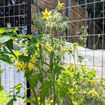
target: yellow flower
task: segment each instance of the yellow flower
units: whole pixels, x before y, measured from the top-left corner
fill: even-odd
[[[74,89],[72,88],[73,89],[69,89],[69,93],[72,94],[74,94]]]
[[[70,63],[70,67],[74,67],[74,64],[72,63]]]
[[[20,66],[21,64],[17,61],[16,60],[14,65],[20,70]]]
[[[25,69],[27,65],[27,63],[25,63],[22,61],[21,65],[22,71],[25,71]]]
[[[95,80],[91,80],[91,85],[95,85]]]
[[[99,77],[99,82],[101,82],[102,84],[103,81],[101,77]]]
[[[65,54],[67,50],[64,48],[60,50],[62,51],[61,52],[64,54]]]
[[[46,49],[49,49],[50,48],[50,44],[46,44]]]
[[[34,69],[34,64],[30,63],[29,62],[28,67],[30,71]]]
[[[58,9],[59,11],[62,7],[63,8],[64,3],[60,3],[60,1],[58,0]]]
[[[46,44],[46,49],[51,52],[52,50],[53,52],[53,48],[49,45],[51,44]]]
[[[53,103],[53,100],[50,100],[50,103]]]
[[[53,50],[53,48],[51,46],[48,50],[48,51],[52,52]]]
[[[31,60],[29,60],[33,63],[37,62],[36,61],[35,56],[31,57]]]
[[[72,101],[73,105],[77,105],[77,102]]]
[[[52,12],[51,10],[49,13],[46,7],[45,12],[42,11],[43,17],[43,19],[47,19],[47,20],[53,16],[51,16]]]
[[[89,94],[93,95],[91,96],[93,97],[98,94],[96,93],[98,92],[93,91],[95,90],[90,90],[92,91],[89,91]]]
[[[40,97],[38,97],[39,102],[40,101]]]

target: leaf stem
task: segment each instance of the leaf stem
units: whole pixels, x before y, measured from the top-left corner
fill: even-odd
[[[53,68],[54,64],[53,66],[54,54],[54,52],[52,50],[50,57],[50,64],[51,74],[53,86],[53,105],[55,105],[56,101],[56,97],[55,86],[55,74]],[[53,38],[54,36],[53,37],[54,33],[52,32],[54,32],[54,28],[52,26],[51,31],[51,45],[53,49],[54,45]]]
[[[39,105],[39,104],[38,100],[37,95],[34,88],[32,88],[33,93],[35,98],[36,104]]]
[[[12,50],[8,48],[12,55],[16,58],[17,58],[17,57]]]
[[[35,87],[30,88],[32,89],[33,94],[35,98],[35,103],[36,101],[35,105],[39,105],[39,104],[36,92],[34,88]],[[27,80],[31,86],[30,80],[29,76],[27,79]]]
[[[42,55],[42,49],[40,45],[40,63],[39,67],[40,65],[39,69],[41,74],[41,78],[42,86],[44,81],[43,74],[43,68]],[[43,101],[43,105],[45,105],[45,101]]]

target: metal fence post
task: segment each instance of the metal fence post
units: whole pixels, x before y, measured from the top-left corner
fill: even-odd
[[[68,9],[67,7],[67,16],[69,21],[70,21],[70,17],[71,7],[70,8],[71,4],[71,0],[68,0],[67,5]],[[69,25],[69,29],[67,31],[67,38],[68,36],[67,40],[70,41],[70,22],[67,24]]]
[[[30,34],[31,34],[31,0],[28,0],[28,21],[27,19],[28,23],[27,28],[27,33]],[[29,88],[30,88],[30,85],[27,80],[27,89],[28,87],[27,94],[27,98],[30,98],[31,94],[31,92]],[[32,105],[29,103],[27,103],[27,105]]]

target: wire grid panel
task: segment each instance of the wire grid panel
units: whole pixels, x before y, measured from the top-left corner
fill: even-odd
[[[19,28],[21,33],[26,33],[27,31],[27,23],[28,17],[27,19],[28,14],[27,16],[28,12],[28,9],[27,0],[0,0],[0,27],[17,27]]]
[[[25,33],[27,33],[28,19],[28,0],[0,0],[0,27],[18,27],[19,29],[19,33],[27,34]],[[17,73],[17,68],[14,67],[14,66],[6,64],[0,64],[3,66],[0,68],[4,69],[4,70],[1,77],[2,81],[2,84],[6,90],[7,94],[10,90],[10,88],[21,83],[22,84],[22,88],[20,94],[21,96],[25,95],[27,94],[23,92],[24,88],[26,88],[26,81],[24,77],[24,73]],[[27,104],[23,103],[21,99],[17,99],[17,101],[13,104],[16,105],[25,105]]]
[[[87,67],[96,69],[97,71],[97,75],[103,77],[105,79],[105,45],[105,25],[105,1],[103,0],[67,0],[67,1],[65,0],[65,6],[61,11],[63,15],[69,16],[70,22],[71,20],[69,33],[68,35],[68,31],[65,35],[63,34],[60,36],[58,37],[61,38],[62,36],[62,39],[67,40],[70,45],[72,45],[72,43],[76,43],[74,42],[81,44],[80,39],[83,34],[81,31],[81,27],[84,26],[84,27],[88,27],[87,30],[88,35],[86,39],[86,46],[82,47],[83,46],[79,47],[79,49],[75,54],[77,58],[77,54],[78,55],[82,56],[88,59],[84,62]],[[69,55],[65,55],[65,60],[63,61],[67,61],[64,63],[67,63],[71,61],[73,61],[71,56]],[[70,2],[70,4],[69,5],[66,3]],[[84,36],[86,37],[86,33]],[[70,10],[70,14],[69,12]]]

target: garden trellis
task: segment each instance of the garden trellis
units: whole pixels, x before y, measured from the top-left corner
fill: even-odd
[[[76,55],[84,56],[86,58],[85,65],[87,65],[89,67],[94,67],[95,65],[97,72],[98,70],[98,75],[103,77],[104,79],[105,71],[104,73],[105,65],[105,45],[104,47],[105,41],[105,33],[104,35],[105,26],[104,28],[105,22],[104,24],[105,19],[105,15],[104,11],[105,7],[105,1],[101,0],[67,0],[62,0],[65,2],[65,6],[61,11],[64,16],[68,16],[71,22],[69,25],[70,25],[70,30],[66,32],[62,35],[55,35],[55,37],[60,38],[69,42],[64,44],[68,44],[72,45],[72,43],[76,42],[80,43],[79,37],[80,38],[82,33],[80,30],[82,26],[87,27],[88,27],[87,32],[88,32],[88,36],[86,36],[86,45],[84,49],[84,46],[80,47],[78,51],[77,50]],[[4,1],[0,1],[0,21],[1,19],[0,27],[19,27],[20,31],[20,33],[26,34],[27,32],[30,33],[31,18],[29,17],[31,6],[27,4],[27,3],[31,4],[27,1],[23,0],[24,1],[20,0],[14,1],[16,0],[10,0],[10,2],[8,2],[5,0]],[[24,77],[22,73],[18,74],[16,73],[16,69],[15,67],[10,67],[13,69],[9,70],[5,71],[4,72],[2,76],[3,78],[2,82],[5,88],[14,86],[15,85],[22,82],[24,83],[25,81]],[[44,4],[43,5],[43,0],[39,0],[38,2],[37,0],[34,6],[37,6],[37,12],[40,12],[47,7],[49,7],[51,10],[55,4],[56,6],[57,0],[45,0]],[[70,55],[65,55],[64,63],[70,63],[66,61],[71,61],[72,63],[72,57],[71,59]],[[9,66],[8,65],[4,65],[3,68],[9,68]],[[99,8],[99,11],[96,9]],[[19,104],[20,105],[21,105],[20,101]],[[7,80],[8,78],[8,82]]]

